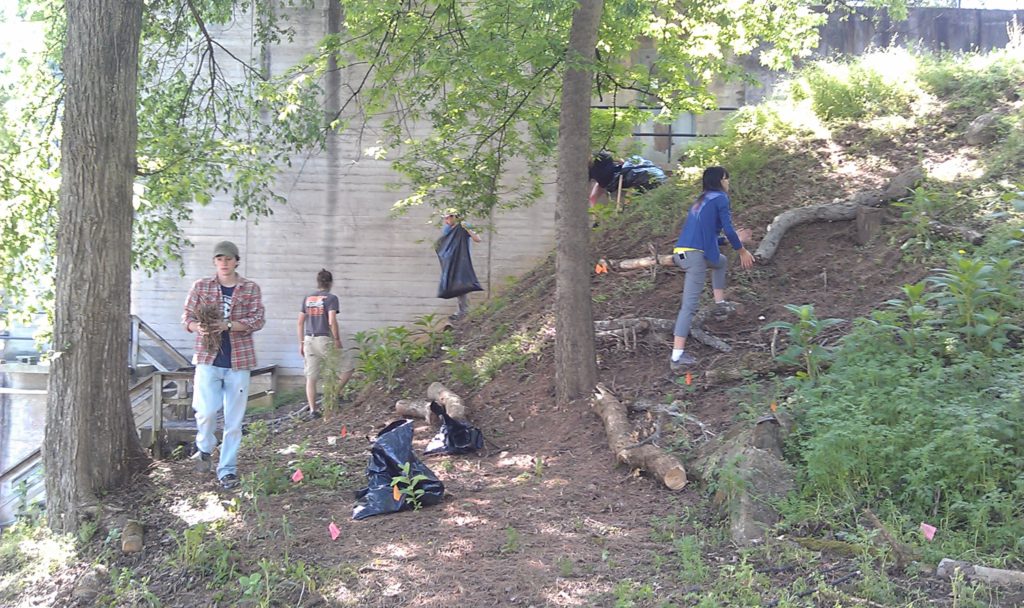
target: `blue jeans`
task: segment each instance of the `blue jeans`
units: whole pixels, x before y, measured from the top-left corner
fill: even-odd
[[[236,370],[200,364],[195,369],[193,404],[197,426],[196,444],[199,450],[208,453],[212,452],[217,443],[215,434],[218,414],[222,408],[224,413],[224,430],[217,472],[218,479],[230,474],[237,474],[237,457],[242,435],[242,425],[247,406],[250,377],[250,370]]]
[[[698,307],[701,294],[703,290],[706,272],[708,268],[712,268],[712,288],[717,289],[724,289],[726,285],[726,276],[728,261],[725,255],[720,256],[717,263],[711,264],[705,259],[701,251],[690,251],[685,254],[685,258],[678,254],[674,255],[673,259],[676,265],[685,271],[684,287],[681,299],[681,305],[674,328],[674,336],[686,338],[690,330],[692,319]]]

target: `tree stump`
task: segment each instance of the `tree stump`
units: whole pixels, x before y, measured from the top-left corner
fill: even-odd
[[[859,245],[863,245],[867,244],[880,228],[883,211],[881,208],[871,207],[859,207],[856,212],[855,225],[855,242]]]

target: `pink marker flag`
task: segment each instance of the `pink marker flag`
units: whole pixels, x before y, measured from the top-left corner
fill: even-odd
[[[296,469],[296,470],[291,477],[292,481],[297,483],[301,481],[304,477],[303,473],[302,473],[301,469]]]
[[[333,521],[331,522],[328,527],[332,540],[336,540],[340,534],[340,530]]]
[[[932,540],[938,528],[921,521],[920,528],[923,534],[928,541]]]

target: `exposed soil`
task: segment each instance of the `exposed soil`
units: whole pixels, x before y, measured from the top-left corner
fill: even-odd
[[[288,417],[275,426],[266,445],[247,447],[240,456],[241,473],[282,486],[282,490],[253,502],[251,481],[239,492],[222,492],[212,476],[198,476],[187,459],[160,461],[122,492],[108,497],[110,505],[140,518],[147,530],[143,552],[114,558],[116,566],[132,569],[164,606],[258,605],[264,594],[243,595],[238,576],[259,571],[259,560],[271,560],[274,569],[304,563],[318,583],[313,589],[295,576],[272,587],[272,606],[694,606],[714,584],[714,573],[750,567],[762,580],[734,605],[772,605],[783,589],[821,588],[800,605],[848,605],[829,592],[840,588],[857,597],[864,577],[858,561],[848,556],[797,551],[787,540],[773,540],[758,553],[744,553],[731,546],[720,515],[709,504],[706,489],[694,484],[674,494],[647,477],[616,465],[599,419],[584,401],[561,407],[554,404],[551,343],[523,365],[507,367],[479,391],[455,383],[441,355],[405,372],[397,392],[369,389],[325,419],[304,422]],[[687,386],[668,370],[669,343],[640,341],[629,349],[612,341],[599,342],[600,378],[626,403],[642,397],[665,403],[678,399],[715,434],[767,407],[776,390],[769,380],[758,389],[705,384],[700,373],[754,356],[769,356],[771,332],[762,328],[771,320],[786,319],[785,304],[814,304],[818,317],[856,318],[896,296],[900,285],[921,279],[928,269],[904,261],[898,247],[905,237],[902,226],[889,222],[869,244],[858,247],[851,238],[852,225],[845,223],[805,225],[787,234],[774,260],[749,272],[731,271],[730,299],[739,305],[733,317],[707,326],[736,349],[725,355],[690,340],[698,360],[695,385]],[[446,497],[441,505],[353,522],[353,492],[364,485],[368,448],[377,430],[393,419],[396,398],[425,396],[428,383],[439,379],[466,398],[474,421],[488,439],[480,455],[424,459],[445,485]],[[797,167],[777,159],[769,194],[737,213],[737,223],[754,227],[757,241],[773,216],[789,207],[841,199],[862,189],[878,187],[922,152],[901,142],[883,141],[869,154],[853,154],[833,143],[808,152]],[[456,342],[470,354],[482,352],[497,335],[544,326],[555,291],[550,261],[521,279],[506,295],[501,309],[474,316],[454,329]],[[635,316],[675,318],[684,275],[677,270],[660,268],[652,280],[650,271],[594,276],[595,319]],[[202,521],[218,522],[216,535],[227,542],[238,574],[215,585],[211,570],[187,566],[178,550],[183,529]],[[662,253],[670,250],[676,227],[666,225],[664,233],[640,240],[624,227],[595,233],[594,257],[646,256],[648,240]],[[92,604],[71,598],[72,582],[85,565],[60,572],[36,590],[38,602],[64,606]],[[345,470],[337,487],[325,490],[311,473],[300,483],[289,482],[297,460],[316,458]],[[917,573],[890,573],[894,580],[941,605],[949,604],[949,584]],[[704,438],[699,427],[680,426],[668,431],[659,446],[681,454]],[[678,543],[687,536],[699,539],[711,576],[704,580]],[[434,432],[423,422],[417,422],[415,445],[420,452]],[[138,596],[124,591],[114,605],[146,605]],[[935,163],[951,153],[939,142],[929,153]],[[650,431],[652,421],[636,416],[638,439]],[[863,140],[855,132],[837,138],[852,146]],[[849,328],[844,323],[832,329],[832,342]],[[327,530],[332,521],[341,531],[336,541]],[[737,186],[759,191],[764,184],[742,184]]]

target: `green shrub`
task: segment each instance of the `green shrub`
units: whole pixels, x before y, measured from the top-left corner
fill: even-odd
[[[434,324],[434,315],[427,315],[416,320],[414,324],[426,338],[416,340],[410,330],[401,326],[392,326],[366,331],[358,332],[353,336],[359,350],[357,371],[363,376],[356,382],[367,383],[381,382],[386,390],[394,390],[397,386],[396,378],[399,371],[408,365],[431,355],[450,342],[451,338],[446,332],[433,330]]]
[[[919,78],[925,88],[945,100],[955,109],[969,111],[973,116],[980,115],[999,103],[1014,100],[1024,86],[1024,46],[1012,45],[985,53],[930,55],[923,55],[920,59]]]
[[[1020,313],[1019,269],[1008,260],[994,261],[955,256],[950,267],[937,273],[930,282],[905,287],[906,301],[892,300],[888,308],[859,323],[844,340],[831,367],[819,377],[817,385],[802,383],[792,397],[799,429],[786,448],[802,469],[802,494],[810,503],[832,503],[851,516],[865,506],[876,508],[882,517],[909,523],[929,521],[943,530],[942,541],[950,552],[978,551],[996,554],[1024,543],[1024,408],[1020,379],[1024,374],[1024,352],[1007,348],[1010,331],[995,324],[981,328],[990,318],[1011,319]]]
[[[794,101],[809,100],[816,115],[824,122],[831,123],[859,120],[890,115],[910,115],[916,113],[915,107],[923,101],[925,93],[918,85],[916,77],[917,59],[903,49],[888,49],[863,55],[850,62],[827,60],[817,62],[801,72],[801,77],[791,84],[790,93]]]

